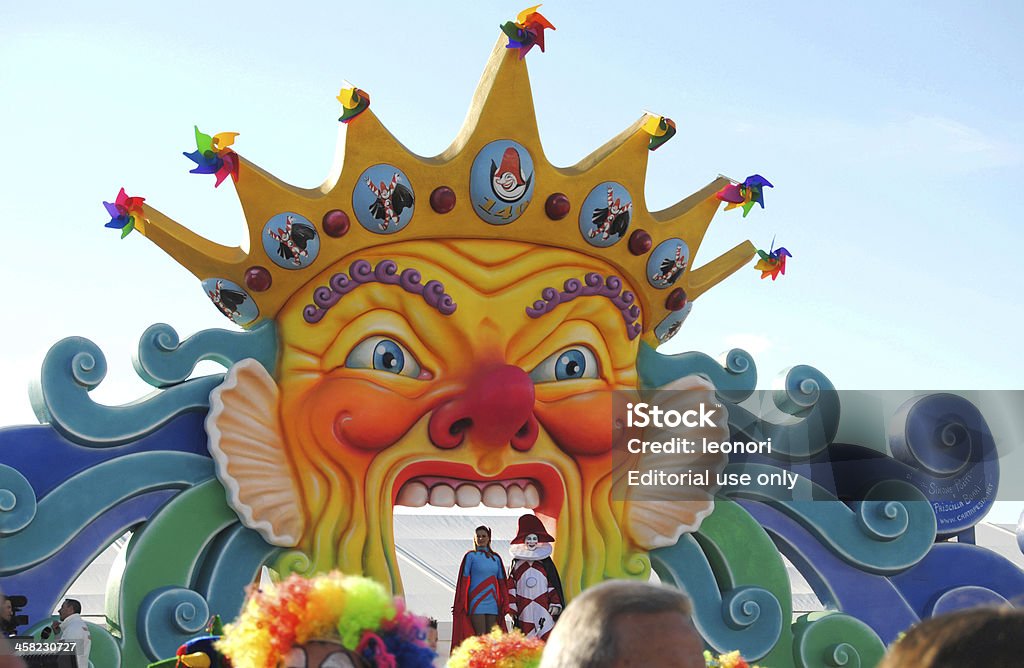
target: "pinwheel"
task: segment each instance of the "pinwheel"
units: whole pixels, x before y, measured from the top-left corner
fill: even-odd
[[[370,104],[370,96],[363,90],[353,87],[340,89],[337,99],[343,106],[342,116],[338,118],[340,122],[347,123],[367,109]]]
[[[760,249],[757,251],[760,258],[754,268],[762,272],[762,280],[770,275],[774,282],[780,274],[785,275],[786,261],[786,257],[792,257],[791,253],[784,247],[782,247],[766,252]]]
[[[538,46],[544,53],[544,29],[556,29],[547,19],[536,10],[540,4],[522,11],[518,15],[516,21],[509,21],[502,25],[501,29],[510,40],[506,48],[519,49],[519,58],[523,59],[534,46]]]
[[[197,165],[189,173],[202,174],[216,174],[215,188],[219,185],[230,175],[237,184],[239,164],[237,155],[230,147],[238,133],[232,132],[217,133],[212,137],[201,132],[196,125],[195,132],[197,151],[182,153]]]
[[[145,198],[128,196],[123,188],[121,188],[114,202],[102,202],[111,219],[104,227],[121,230],[121,239],[125,238],[135,227],[137,219],[142,217],[142,209]]]
[[[653,115],[649,115],[643,124],[643,128],[651,137],[648,148],[650,151],[654,151],[673,137],[676,133],[676,127],[674,121],[666,117]]]
[[[743,183],[727,185],[715,194],[718,199],[727,203],[726,210],[738,207],[743,207],[743,217],[747,216],[754,203],[760,204],[761,208],[764,208],[763,187],[773,187],[773,185],[760,175],[755,174],[748,177]]]

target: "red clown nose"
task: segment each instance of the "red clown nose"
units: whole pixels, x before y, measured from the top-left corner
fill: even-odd
[[[463,392],[435,409],[430,419],[428,430],[432,442],[440,448],[453,448],[461,444],[467,434],[476,441],[488,446],[500,447],[509,444],[520,452],[530,449],[535,443],[539,428],[533,413],[535,397],[533,383],[525,371],[515,365],[502,365],[483,370],[475,375],[467,384]]]

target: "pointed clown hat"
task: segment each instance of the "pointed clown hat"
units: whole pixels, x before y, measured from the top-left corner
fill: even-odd
[[[511,544],[521,544],[525,542],[526,536],[534,534],[538,537],[538,541],[542,543],[550,543],[555,541],[555,538],[548,533],[541,521],[535,514],[526,514],[519,517],[519,522],[517,535],[511,542]]]

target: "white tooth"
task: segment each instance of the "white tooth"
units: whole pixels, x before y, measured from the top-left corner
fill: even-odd
[[[455,500],[460,507],[476,507],[480,505],[481,501],[481,492],[474,484],[463,484],[458,487],[455,492]]]
[[[434,486],[430,491],[430,495],[429,499],[430,505],[440,507],[452,507],[455,503],[455,491],[451,486],[442,483]]]
[[[540,504],[540,499],[539,492],[535,486],[531,483],[526,485],[524,492],[525,498],[525,506],[529,509],[536,509]]]
[[[420,481],[411,481],[402,486],[396,501],[396,505],[415,507],[421,507],[427,504],[430,494],[428,487]]]
[[[507,494],[503,486],[499,484],[491,484],[486,486],[483,492],[482,499],[485,506],[496,508],[501,508],[505,507],[507,500]]]
[[[506,489],[507,497],[507,506],[510,508],[521,508],[525,506],[526,502],[526,498],[522,489],[519,485],[512,484]]]

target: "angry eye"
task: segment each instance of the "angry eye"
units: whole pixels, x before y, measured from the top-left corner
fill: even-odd
[[[598,364],[593,352],[589,348],[581,346],[566,349],[548,357],[535,368],[530,374],[530,378],[535,384],[540,383],[580,379],[595,379],[599,377],[599,371]]]
[[[355,346],[346,359],[345,366],[349,368],[360,369],[370,369],[413,378],[420,378],[423,374],[421,367],[415,358],[402,345],[391,339],[385,337],[375,336],[364,340]]]

